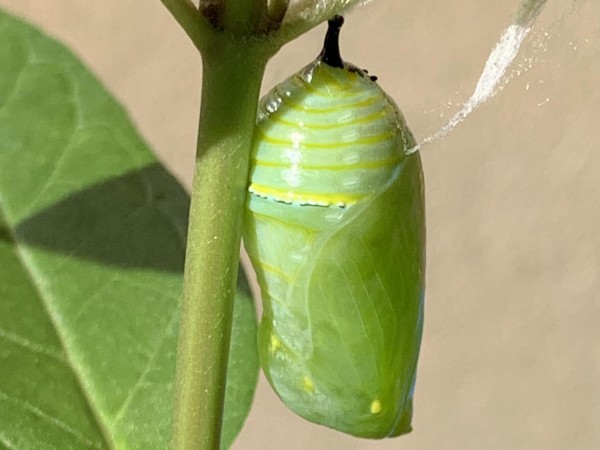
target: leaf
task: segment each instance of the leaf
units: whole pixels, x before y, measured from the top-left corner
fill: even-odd
[[[129,121],[125,112],[70,52],[38,31],[0,11],[0,236],[0,448],[55,449],[111,448],[118,449],[166,449],[170,440],[174,371],[189,198],[174,178],[160,166]],[[250,407],[258,373],[255,312],[245,280],[241,278],[236,301],[223,436],[225,449],[237,434]]]
[[[271,38],[280,45],[289,42],[336,15],[344,14],[373,0],[292,0],[281,27]]]

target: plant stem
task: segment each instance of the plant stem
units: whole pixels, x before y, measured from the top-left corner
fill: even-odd
[[[207,35],[211,32],[209,23],[200,13],[198,9],[191,0],[160,0],[174,17],[190,38],[196,47],[200,49]]]
[[[197,154],[193,185],[184,281],[184,295],[182,309],[176,380],[177,397],[175,411],[173,450],[219,450],[233,304],[239,261],[239,250],[253,132],[261,81],[269,54],[254,50],[248,43],[222,37],[204,53],[202,99]]]

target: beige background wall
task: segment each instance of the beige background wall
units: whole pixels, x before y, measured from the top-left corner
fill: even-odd
[[[428,240],[428,280],[426,324],[416,395],[415,431],[407,437],[379,442],[360,441],[307,423],[287,411],[261,379],[253,412],[234,449],[468,450],[495,449],[593,450],[600,446],[600,3],[592,0],[551,0],[518,62],[527,68],[529,58],[536,60],[532,68],[515,79],[452,134],[423,150],[427,186]],[[140,129],[162,160],[186,185],[190,184],[199,98],[200,61],[189,42],[157,0],[0,0],[0,6],[25,16],[70,45],[126,105]],[[379,0],[350,16],[342,39],[344,58],[370,70],[400,105],[419,139],[435,131],[456,108],[447,106],[468,98],[492,46],[517,9],[519,0]],[[317,55],[323,31],[322,27],[283,50],[269,67],[264,87],[270,87]]]

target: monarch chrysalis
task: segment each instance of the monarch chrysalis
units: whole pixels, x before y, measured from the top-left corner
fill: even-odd
[[[407,154],[416,143],[395,103],[366,72],[340,60],[338,37],[343,18],[337,17],[330,21],[323,51],[315,61],[273,89],[260,103],[255,135],[244,236],[246,247],[256,270],[263,297],[264,310],[259,333],[261,364],[270,383],[287,406],[306,419],[361,437],[376,438],[396,436],[411,431],[412,400],[417,360],[422,330],[424,279],[424,210],[422,170],[419,153]]]

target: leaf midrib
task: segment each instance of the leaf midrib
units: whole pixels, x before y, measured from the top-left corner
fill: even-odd
[[[0,192],[0,239],[2,236],[2,232],[5,231],[14,251],[15,255],[24,271],[26,276],[34,290],[58,339],[65,356],[65,364],[73,373],[79,389],[86,403],[94,417],[105,445],[109,450],[116,450],[116,445],[109,430],[108,424],[103,419],[102,415],[89,395],[86,390],[82,374],[78,368],[70,354],[68,346],[65,343],[65,339],[56,320],[51,307],[45,299],[34,272],[26,262],[28,258],[23,253],[19,244],[15,230],[5,219],[3,200]]]

